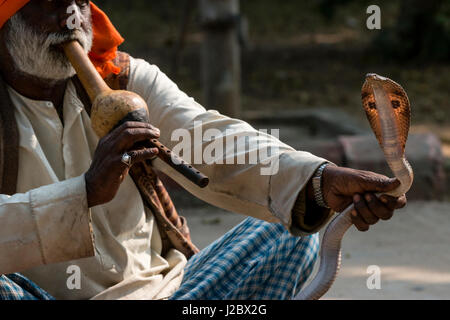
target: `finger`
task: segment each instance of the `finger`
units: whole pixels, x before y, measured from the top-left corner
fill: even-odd
[[[116,149],[122,152],[128,150],[135,144],[139,142],[159,138],[159,132],[153,129],[145,128],[128,128],[121,132],[117,137],[115,143]]]
[[[372,194],[366,194],[365,197],[366,202],[371,212],[379,218],[383,220],[388,220],[392,218],[394,211],[386,206],[383,202],[374,195]]]
[[[400,181],[395,178],[389,178],[383,175],[377,174],[372,172],[364,171],[360,171],[360,179],[359,183],[362,188],[365,192],[378,192],[383,193],[391,191],[398,187],[400,185]]]
[[[152,125],[148,123],[144,122],[131,121],[127,121],[111,131],[111,136],[116,137],[122,133],[124,131],[128,129],[138,128],[149,129],[155,130],[156,132],[160,133],[160,130]]]
[[[147,148],[138,150],[128,152],[132,159],[132,164],[133,164],[156,158],[159,152],[159,148]]]
[[[369,230],[370,226],[357,214],[356,210],[352,210],[351,214],[351,218],[352,222],[358,230],[364,232]]]
[[[331,209],[333,209],[337,212],[342,212],[352,204],[353,204],[353,200],[352,197],[338,197],[338,203]]]
[[[407,200],[406,196],[404,195],[398,198],[393,197],[386,195],[382,195],[380,198],[380,200],[385,206],[391,210],[394,210],[403,208],[406,206]]]
[[[371,211],[367,205],[364,198],[358,194],[354,196],[354,206],[356,211],[367,224],[372,225],[378,222],[379,218],[372,212]]]

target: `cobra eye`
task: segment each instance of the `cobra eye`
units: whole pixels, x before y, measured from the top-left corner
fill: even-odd
[[[374,102],[369,102],[369,108],[372,109],[376,109],[376,103]]]
[[[370,94],[369,92],[363,92],[362,94],[362,98],[363,100],[367,98]]]
[[[400,107],[400,101],[396,100],[392,100],[391,103],[393,108],[396,109]]]

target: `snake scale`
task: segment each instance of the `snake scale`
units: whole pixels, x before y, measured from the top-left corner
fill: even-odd
[[[405,156],[405,147],[409,132],[411,111],[409,99],[404,89],[398,84],[392,80],[375,74],[368,74],[362,89],[362,103],[372,129],[384,154],[386,161],[394,175],[401,183],[398,188],[386,194],[395,197],[399,197],[405,194],[411,187],[413,180],[413,171]],[[293,300],[316,300],[323,296],[329,289],[335,280],[341,264],[341,241],[347,230],[352,226],[351,213],[354,208],[352,204],[332,220],[325,231],[322,241],[320,256],[321,260],[318,272],[312,282],[297,295]]]

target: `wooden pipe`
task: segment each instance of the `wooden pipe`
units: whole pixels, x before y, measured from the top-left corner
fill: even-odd
[[[82,47],[76,40],[63,44],[63,50],[76,71],[80,80],[87,92],[92,103],[91,117],[92,127],[99,137],[103,137],[120,124],[125,121],[132,121],[149,122],[147,103],[138,95],[130,91],[118,90],[111,90],[97,71]],[[156,139],[153,139],[148,141],[151,146],[159,149],[158,157],[198,186],[202,188],[206,187],[210,181],[207,177],[173,153]]]

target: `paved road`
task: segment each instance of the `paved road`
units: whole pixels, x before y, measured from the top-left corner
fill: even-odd
[[[450,299],[450,203],[428,202],[412,202],[389,222],[382,222],[366,233],[361,233],[353,228],[347,233],[343,243],[343,266],[336,282],[324,298],[329,299]],[[187,216],[194,241],[199,247],[203,248],[245,218],[242,216],[211,208],[197,209],[184,209],[181,213]],[[366,269],[371,265],[379,266],[381,273],[381,289],[368,290],[366,282],[369,276]]]

